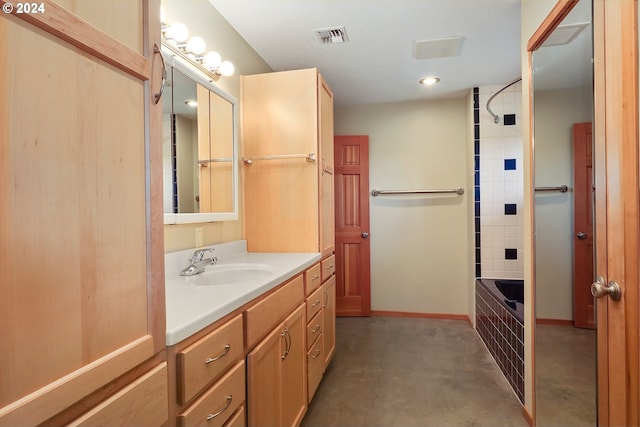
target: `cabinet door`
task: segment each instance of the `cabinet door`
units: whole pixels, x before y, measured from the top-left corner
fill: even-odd
[[[4,199],[0,206],[0,320],[3,327],[0,360],[3,374],[0,390],[0,425],[39,424],[131,369],[164,348],[164,315],[161,192],[161,152],[151,143],[160,133],[161,104],[153,105],[152,92],[158,89],[159,78],[151,90],[151,72],[159,73],[158,63],[143,47],[147,40],[159,39],[159,23],[142,15],[158,16],[159,0],[131,1],[107,0],[98,2],[44,2],[44,14],[0,14],[0,39],[12,41],[0,45],[0,130],[0,193]],[[147,38],[154,27],[157,35]]]
[[[281,426],[298,426],[300,423],[306,411],[307,405],[307,383],[306,336],[306,326],[305,305],[303,304],[290,315],[284,322],[284,328],[286,329],[289,341],[288,345],[289,350],[287,355],[282,361],[282,403],[281,401],[282,413]]]
[[[265,338],[247,355],[247,369],[248,423],[252,426],[295,426],[299,425],[306,410],[306,385],[307,379],[306,375],[305,318],[305,305],[302,304]]]
[[[281,366],[286,348],[285,334],[281,326],[275,329],[256,346],[254,350],[247,355],[247,394],[248,424],[255,427],[266,426],[280,426],[280,405],[282,389],[281,376]]]
[[[333,276],[323,284],[324,294],[324,319],[323,338],[324,346],[323,350],[324,358],[324,369],[325,371],[335,351],[335,330],[336,308],[335,302],[336,294],[336,280],[335,276]]]
[[[335,222],[334,199],[334,145],[333,94],[330,88],[324,79],[319,74],[318,85],[319,117],[319,146],[321,162],[320,169],[320,203],[321,233],[320,240],[322,257],[329,255],[335,250]]]

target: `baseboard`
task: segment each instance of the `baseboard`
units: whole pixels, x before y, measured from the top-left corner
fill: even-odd
[[[563,326],[572,326],[574,325],[573,320],[559,319],[549,319],[537,318],[536,320],[536,324],[552,325]]]
[[[523,415],[525,419],[530,427],[534,427],[535,423],[534,418],[529,412],[525,406],[523,406]]]
[[[381,316],[396,317],[419,318],[439,319],[450,320],[461,320],[466,321],[471,324],[470,319],[468,315],[456,314],[427,313],[409,312],[391,311],[371,310],[371,316]]]

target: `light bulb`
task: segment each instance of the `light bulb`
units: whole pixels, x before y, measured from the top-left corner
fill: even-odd
[[[191,37],[187,43],[186,47],[188,51],[196,55],[200,55],[205,52],[206,46],[205,41],[201,38],[197,36],[193,36],[195,37]]]
[[[220,54],[214,51],[210,51],[204,56],[203,60],[203,64],[207,67],[212,70],[215,70],[219,68],[221,64],[222,60]]]
[[[168,32],[168,37],[178,42],[184,42],[187,40],[189,32],[187,27],[183,23],[177,22],[172,24],[168,29],[167,34]]]
[[[220,65],[219,70],[220,74],[224,76],[231,76],[234,72],[235,69],[233,64],[231,62],[227,61],[223,61]]]
[[[435,76],[428,76],[430,77],[426,77],[420,80],[419,83],[425,85],[432,85],[438,83],[440,80],[440,78]]]

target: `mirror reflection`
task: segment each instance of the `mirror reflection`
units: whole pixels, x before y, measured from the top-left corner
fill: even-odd
[[[231,98],[211,90],[211,84],[204,78],[200,79],[197,72],[191,71],[178,62],[169,57],[167,69],[167,89],[162,99],[163,111],[163,175],[165,223],[202,222],[237,218],[236,196],[235,127],[235,101]],[[222,214],[203,217],[195,214]]]
[[[535,209],[535,260],[536,328],[535,334],[536,416],[538,425],[543,426],[563,424],[567,426],[596,425],[596,362],[595,309],[589,289],[594,277],[593,177],[592,144],[593,88],[591,5],[590,0],[581,0],[538,50],[533,53],[533,81]],[[555,189],[564,185],[568,187],[567,193]]]

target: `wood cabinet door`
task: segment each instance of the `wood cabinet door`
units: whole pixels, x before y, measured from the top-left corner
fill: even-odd
[[[282,361],[286,350],[286,342],[283,328],[280,326],[275,329],[254,348],[247,356],[247,394],[248,424],[257,427],[264,426],[281,426],[280,397],[282,393],[281,370]]]
[[[336,333],[335,325],[336,319],[336,277],[334,275],[323,284],[324,292],[324,312],[323,343],[324,365],[324,369],[325,371],[335,351],[336,339],[335,335]]]
[[[306,351],[306,327],[305,304],[302,304],[291,314],[250,352],[247,357],[247,379],[248,421],[250,426],[295,426],[299,425],[306,411],[307,396]]]
[[[0,359],[3,374],[0,389],[0,425],[35,425],[44,421],[133,368],[164,348],[164,293],[161,154],[159,142],[161,105],[153,103],[153,92],[160,88],[159,65],[151,47],[155,39],[159,45],[159,0],[131,1],[107,0],[102,2],[43,1],[43,14],[0,14],[0,39],[11,41],[0,45],[0,156],[0,276],[0,322],[3,326]]]
[[[281,394],[281,426],[286,427],[299,425],[306,411],[307,405],[307,373],[306,340],[306,305],[302,303],[283,323],[283,328],[286,332],[288,339],[288,353],[282,361],[281,366],[281,379],[282,383]]]
[[[331,254],[335,249],[335,221],[334,198],[334,142],[333,93],[324,79],[318,73],[319,131],[319,148],[321,163],[319,168],[320,176],[320,189],[319,193],[320,201],[320,251],[323,257]]]

